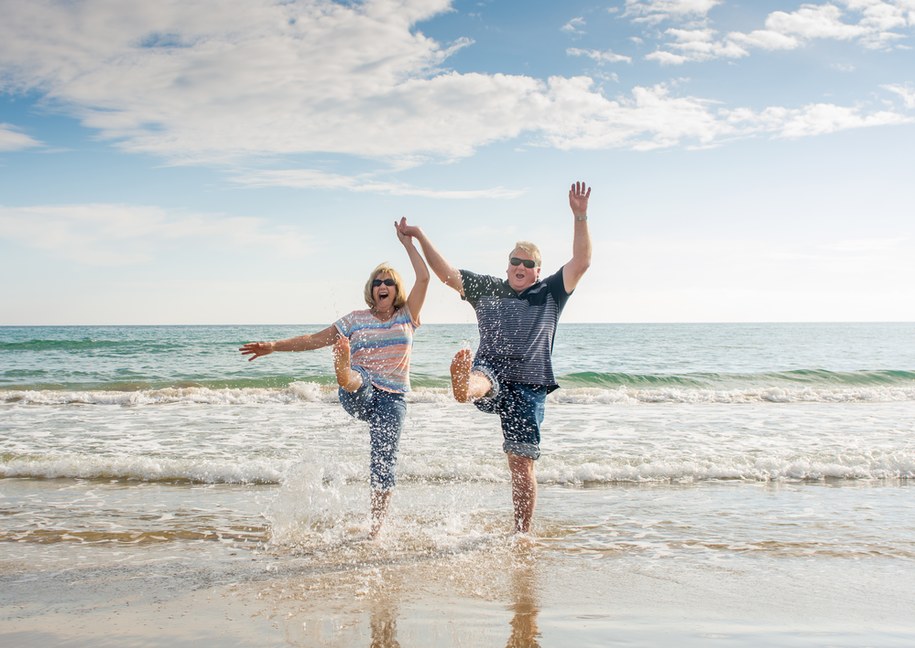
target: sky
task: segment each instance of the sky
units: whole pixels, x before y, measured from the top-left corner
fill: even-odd
[[[503,277],[514,241],[531,239],[541,247],[547,274],[571,258],[573,224],[567,196],[572,181],[592,186],[589,215],[594,261],[564,311],[563,322],[915,321],[915,0],[611,0],[584,2],[579,0],[160,0],[144,3],[110,0],[0,0],[0,325],[135,324],[326,324],[363,306],[362,286],[377,263],[391,261],[412,282],[410,265],[392,225],[401,216],[420,226],[453,266]],[[453,291],[433,279],[422,317],[426,323],[473,323],[473,311]]]

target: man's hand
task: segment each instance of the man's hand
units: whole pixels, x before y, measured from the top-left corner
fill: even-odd
[[[418,237],[421,233],[421,229],[417,226],[408,225],[405,217],[403,217],[397,225],[398,235],[400,237]]]
[[[575,219],[574,228],[572,259],[562,267],[564,287],[567,293],[571,293],[575,289],[581,278],[590,267],[592,251],[590,236],[586,221],[587,217],[588,204],[591,190],[584,182],[574,182],[569,192],[569,203]]]
[[[583,220],[587,215],[588,205],[591,189],[583,182],[577,182],[572,184],[569,193],[569,204],[574,216],[578,219]]]

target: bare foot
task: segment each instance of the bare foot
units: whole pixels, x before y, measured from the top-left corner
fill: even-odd
[[[470,401],[469,392],[470,377],[473,357],[472,352],[468,349],[461,349],[455,355],[452,361],[450,370],[452,379],[452,388],[455,399],[459,402],[466,402]]]
[[[342,336],[338,336],[333,346],[333,353],[335,373],[338,384],[345,390],[349,392],[354,392],[358,390],[362,383],[361,376],[356,372],[351,369],[351,357],[349,339]]]

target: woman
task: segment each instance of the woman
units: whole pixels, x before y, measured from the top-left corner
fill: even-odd
[[[330,326],[316,333],[277,341],[248,343],[239,348],[242,354],[250,356],[249,361],[276,351],[306,351],[333,345],[335,370],[340,401],[346,411],[353,416],[369,423],[371,447],[371,522],[370,537],[377,537],[388,507],[391,491],[395,484],[395,469],[399,440],[406,412],[404,395],[410,388],[409,367],[414,331],[420,324],[420,312],[425,299],[430,276],[423,258],[414,247],[412,237],[402,234],[400,230],[406,222],[403,218],[399,227],[395,221],[395,230],[410,259],[416,279],[411,291],[406,295],[400,274],[386,263],[374,269],[365,285],[364,298],[369,309],[353,311]]]

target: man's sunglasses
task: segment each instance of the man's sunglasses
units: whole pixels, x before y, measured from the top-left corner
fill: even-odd
[[[396,285],[395,279],[388,278],[383,280],[377,279],[372,280],[372,287],[377,287],[383,284],[388,287],[392,287]]]
[[[523,264],[525,268],[530,269],[536,267],[536,261],[529,259],[521,259],[517,257],[511,257],[510,262],[512,266],[518,266]]]

